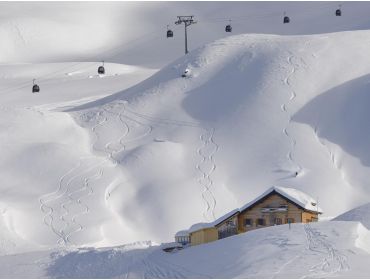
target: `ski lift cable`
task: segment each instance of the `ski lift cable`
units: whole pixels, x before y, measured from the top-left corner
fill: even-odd
[[[62,72],[66,70],[81,64],[85,63],[87,62],[78,62],[67,66],[52,72],[48,73],[44,75],[38,76],[34,78],[31,80],[27,80],[18,84],[17,86],[12,86],[5,89],[0,90],[2,94],[6,94],[10,92],[14,92],[21,89],[29,87],[30,83],[34,81],[32,80],[41,81],[39,80],[44,81],[48,80],[46,78],[51,76]],[[91,67],[97,64],[97,62],[93,62],[92,64],[82,68],[77,69],[79,70]]]
[[[110,59],[111,58],[117,55],[121,52],[121,48],[130,44],[136,43],[137,42],[145,37],[149,35],[154,34],[154,32],[149,32],[148,32],[130,41],[123,44],[121,44],[113,49],[95,54],[94,56],[98,57],[98,56],[102,57],[105,54],[112,51],[113,50],[118,50],[118,52],[116,52],[112,55],[109,55]],[[71,65],[67,65],[67,66],[52,72],[48,73],[44,75],[38,76],[35,78],[37,81],[44,80],[48,77],[50,77],[54,75],[59,74],[79,65],[86,63],[86,61],[82,61],[84,62],[78,62]],[[28,80],[19,84],[18,86],[13,86],[0,91],[4,94],[15,91],[20,90],[29,86],[33,79],[32,80]],[[93,62],[92,64],[82,68],[78,69],[75,71],[79,70],[89,68],[97,65],[101,63],[99,62]],[[161,32],[159,31],[155,32],[155,33],[159,34]]]
[[[158,30],[153,30],[142,35],[134,39],[120,45],[112,49],[98,53],[101,57],[112,58],[116,57],[118,55],[123,52],[122,48],[130,45],[134,45],[140,43],[138,42],[143,43],[140,41],[144,41],[158,38],[162,36],[163,34],[162,35],[163,29],[160,30],[156,29]]]
[[[129,46],[130,44],[134,44],[139,42],[141,40],[148,38],[148,36],[152,36],[158,34],[158,38],[160,36],[159,34],[163,31],[155,30],[157,31],[151,31],[144,34],[134,39],[119,45],[118,46],[111,49],[100,52],[94,54],[94,57],[108,58],[112,58],[116,56],[122,52],[122,48],[125,47]],[[66,70],[81,64],[85,63],[87,62],[78,62],[78,63],[71,65],[68,66],[62,69],[55,71],[51,73],[37,78],[37,80],[39,80],[43,79],[47,76],[48,76],[59,73]],[[92,63],[93,64],[77,70],[85,69],[100,64],[100,62],[94,62]],[[105,59],[104,61],[105,61],[109,59]]]
[[[281,12],[271,12],[269,13],[237,17],[217,18],[200,18],[197,22],[206,24],[228,22],[231,20],[234,22],[243,21],[250,21],[262,19],[273,16],[281,16]],[[112,49],[95,54],[94,57],[98,56],[103,57],[103,55],[111,58],[115,57],[122,52],[122,48],[131,44],[137,43],[145,39],[149,41],[150,37],[148,37],[153,35],[153,40],[162,35],[154,35],[158,34],[162,31],[150,31],[136,38],[118,46]],[[44,75],[40,76],[36,78],[37,81],[41,80],[45,80],[45,78],[61,72],[81,64],[86,63],[86,61],[73,64]],[[16,90],[22,89],[28,86],[30,82],[27,81],[20,84],[22,85],[15,87],[10,87],[0,92],[7,93],[11,91]],[[325,3],[325,4],[308,7],[305,7],[305,10],[310,9],[315,9],[327,7],[333,7],[333,3]],[[289,9],[290,14],[297,14],[297,11],[301,14],[310,14],[310,11],[298,11],[296,9]],[[88,68],[98,64],[98,62],[93,62],[92,64],[80,69],[79,70]],[[180,26],[176,26],[173,29],[179,30]],[[342,7],[342,4],[339,4],[339,7]],[[110,54],[108,53],[113,52]]]
[[[200,17],[198,22],[210,22],[208,23],[217,22],[227,22],[231,19],[233,21],[244,21],[258,19],[262,19],[267,18],[273,16],[281,16],[281,11],[275,11],[277,12],[272,12],[261,14],[252,14],[247,16],[243,16],[218,18],[202,18]],[[313,12],[311,11],[306,11],[309,9],[320,9],[326,7],[333,7],[333,3],[327,3],[323,4],[309,7],[305,7],[305,11],[299,11],[300,7],[297,8],[289,9],[289,13],[295,15],[299,13],[300,14],[307,14]]]

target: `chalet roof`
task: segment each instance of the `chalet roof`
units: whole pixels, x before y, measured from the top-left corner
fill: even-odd
[[[274,192],[275,192],[281,195],[304,209],[309,211],[322,213],[322,209],[317,206],[317,201],[307,194],[299,190],[292,188],[283,187],[277,186],[273,186],[259,196],[242,207],[240,208],[240,212],[241,212],[249,208],[262,199],[268,195]]]
[[[196,232],[196,231],[208,228],[210,228],[214,227],[214,224],[212,223],[198,223],[193,225],[192,225],[188,231],[190,233]]]
[[[216,226],[226,220],[238,213],[240,212],[238,208],[236,209],[235,209],[231,211],[217,219],[212,223],[215,227]]]
[[[218,225],[236,214],[245,210],[251,207],[259,201],[274,192],[279,194],[297,205],[302,208],[309,211],[322,213],[322,209],[317,206],[317,201],[307,194],[301,191],[294,188],[283,187],[277,186],[273,186],[267,190],[259,196],[254,199],[240,208],[235,209],[222,216],[214,221],[209,223],[199,223],[192,225],[188,231],[187,230],[188,234],[192,233],[196,231],[217,226]],[[184,232],[182,230],[176,234],[177,237],[180,232]]]
[[[187,230],[180,230],[182,231],[178,231],[175,235],[175,237],[185,237],[189,236],[189,231]]]
[[[190,233],[203,229],[214,227],[226,220],[233,216],[237,213],[239,213],[239,209],[235,209],[231,211],[224,215],[212,222],[208,223],[201,223],[195,224],[191,226],[188,232]]]

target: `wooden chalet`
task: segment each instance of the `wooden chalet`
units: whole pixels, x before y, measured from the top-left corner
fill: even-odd
[[[291,188],[273,186],[261,195],[242,207],[234,210],[230,212],[211,223],[202,223],[194,225],[187,231],[189,234],[189,241],[191,245],[197,245],[210,242],[252,230],[265,227],[285,224],[298,223],[306,223],[318,221],[318,216],[323,213],[313,198],[299,190]]]

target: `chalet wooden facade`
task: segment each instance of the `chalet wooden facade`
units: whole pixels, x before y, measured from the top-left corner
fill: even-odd
[[[191,231],[190,234],[190,245],[193,246],[206,243],[212,242],[218,240],[218,232],[216,228],[212,226],[208,226],[210,227],[205,227],[198,229],[200,230]]]
[[[302,192],[292,188],[272,187],[260,196],[245,205],[241,208],[233,210],[212,223],[206,223],[193,225],[189,230],[189,241],[191,245],[197,245],[210,242],[230,236],[265,227],[285,224],[298,223],[306,223],[318,221],[318,217],[322,212],[313,198]]]

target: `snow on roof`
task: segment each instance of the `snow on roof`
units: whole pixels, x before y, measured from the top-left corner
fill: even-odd
[[[214,224],[212,223],[199,223],[192,225],[189,230],[188,232],[191,233],[196,232],[196,231],[208,228],[210,228],[214,227]]]
[[[190,233],[203,229],[214,227],[222,222],[227,219],[239,212],[239,208],[235,209],[222,216],[214,221],[209,223],[198,223],[191,226],[188,232],[189,233]]]
[[[307,194],[299,190],[292,188],[285,187],[273,186],[259,196],[242,207],[233,210],[224,215],[217,219],[213,222],[209,223],[199,223],[192,225],[188,231],[180,231],[174,236],[180,236],[179,234],[183,232],[187,232],[189,234],[196,231],[203,229],[214,227],[231,217],[237,213],[245,210],[254,204],[261,199],[268,195],[274,191],[280,194],[298,205],[304,209],[311,211],[318,212],[322,213],[322,209],[317,206],[317,201],[311,197]]]
[[[274,191],[280,194],[298,205],[303,208],[310,211],[318,212],[322,213],[322,209],[317,206],[317,201],[311,197],[307,194],[299,190],[292,188],[273,186],[256,198],[242,207],[239,211],[243,211],[245,210],[264,197],[268,195]]]
[[[231,211],[217,219],[213,222],[211,223],[215,226],[219,224],[225,220],[231,217],[240,211],[239,210],[238,208],[236,209],[235,209]]]
[[[187,230],[180,230],[182,231],[178,231],[175,235],[175,237],[180,237],[189,236],[189,231]]]

